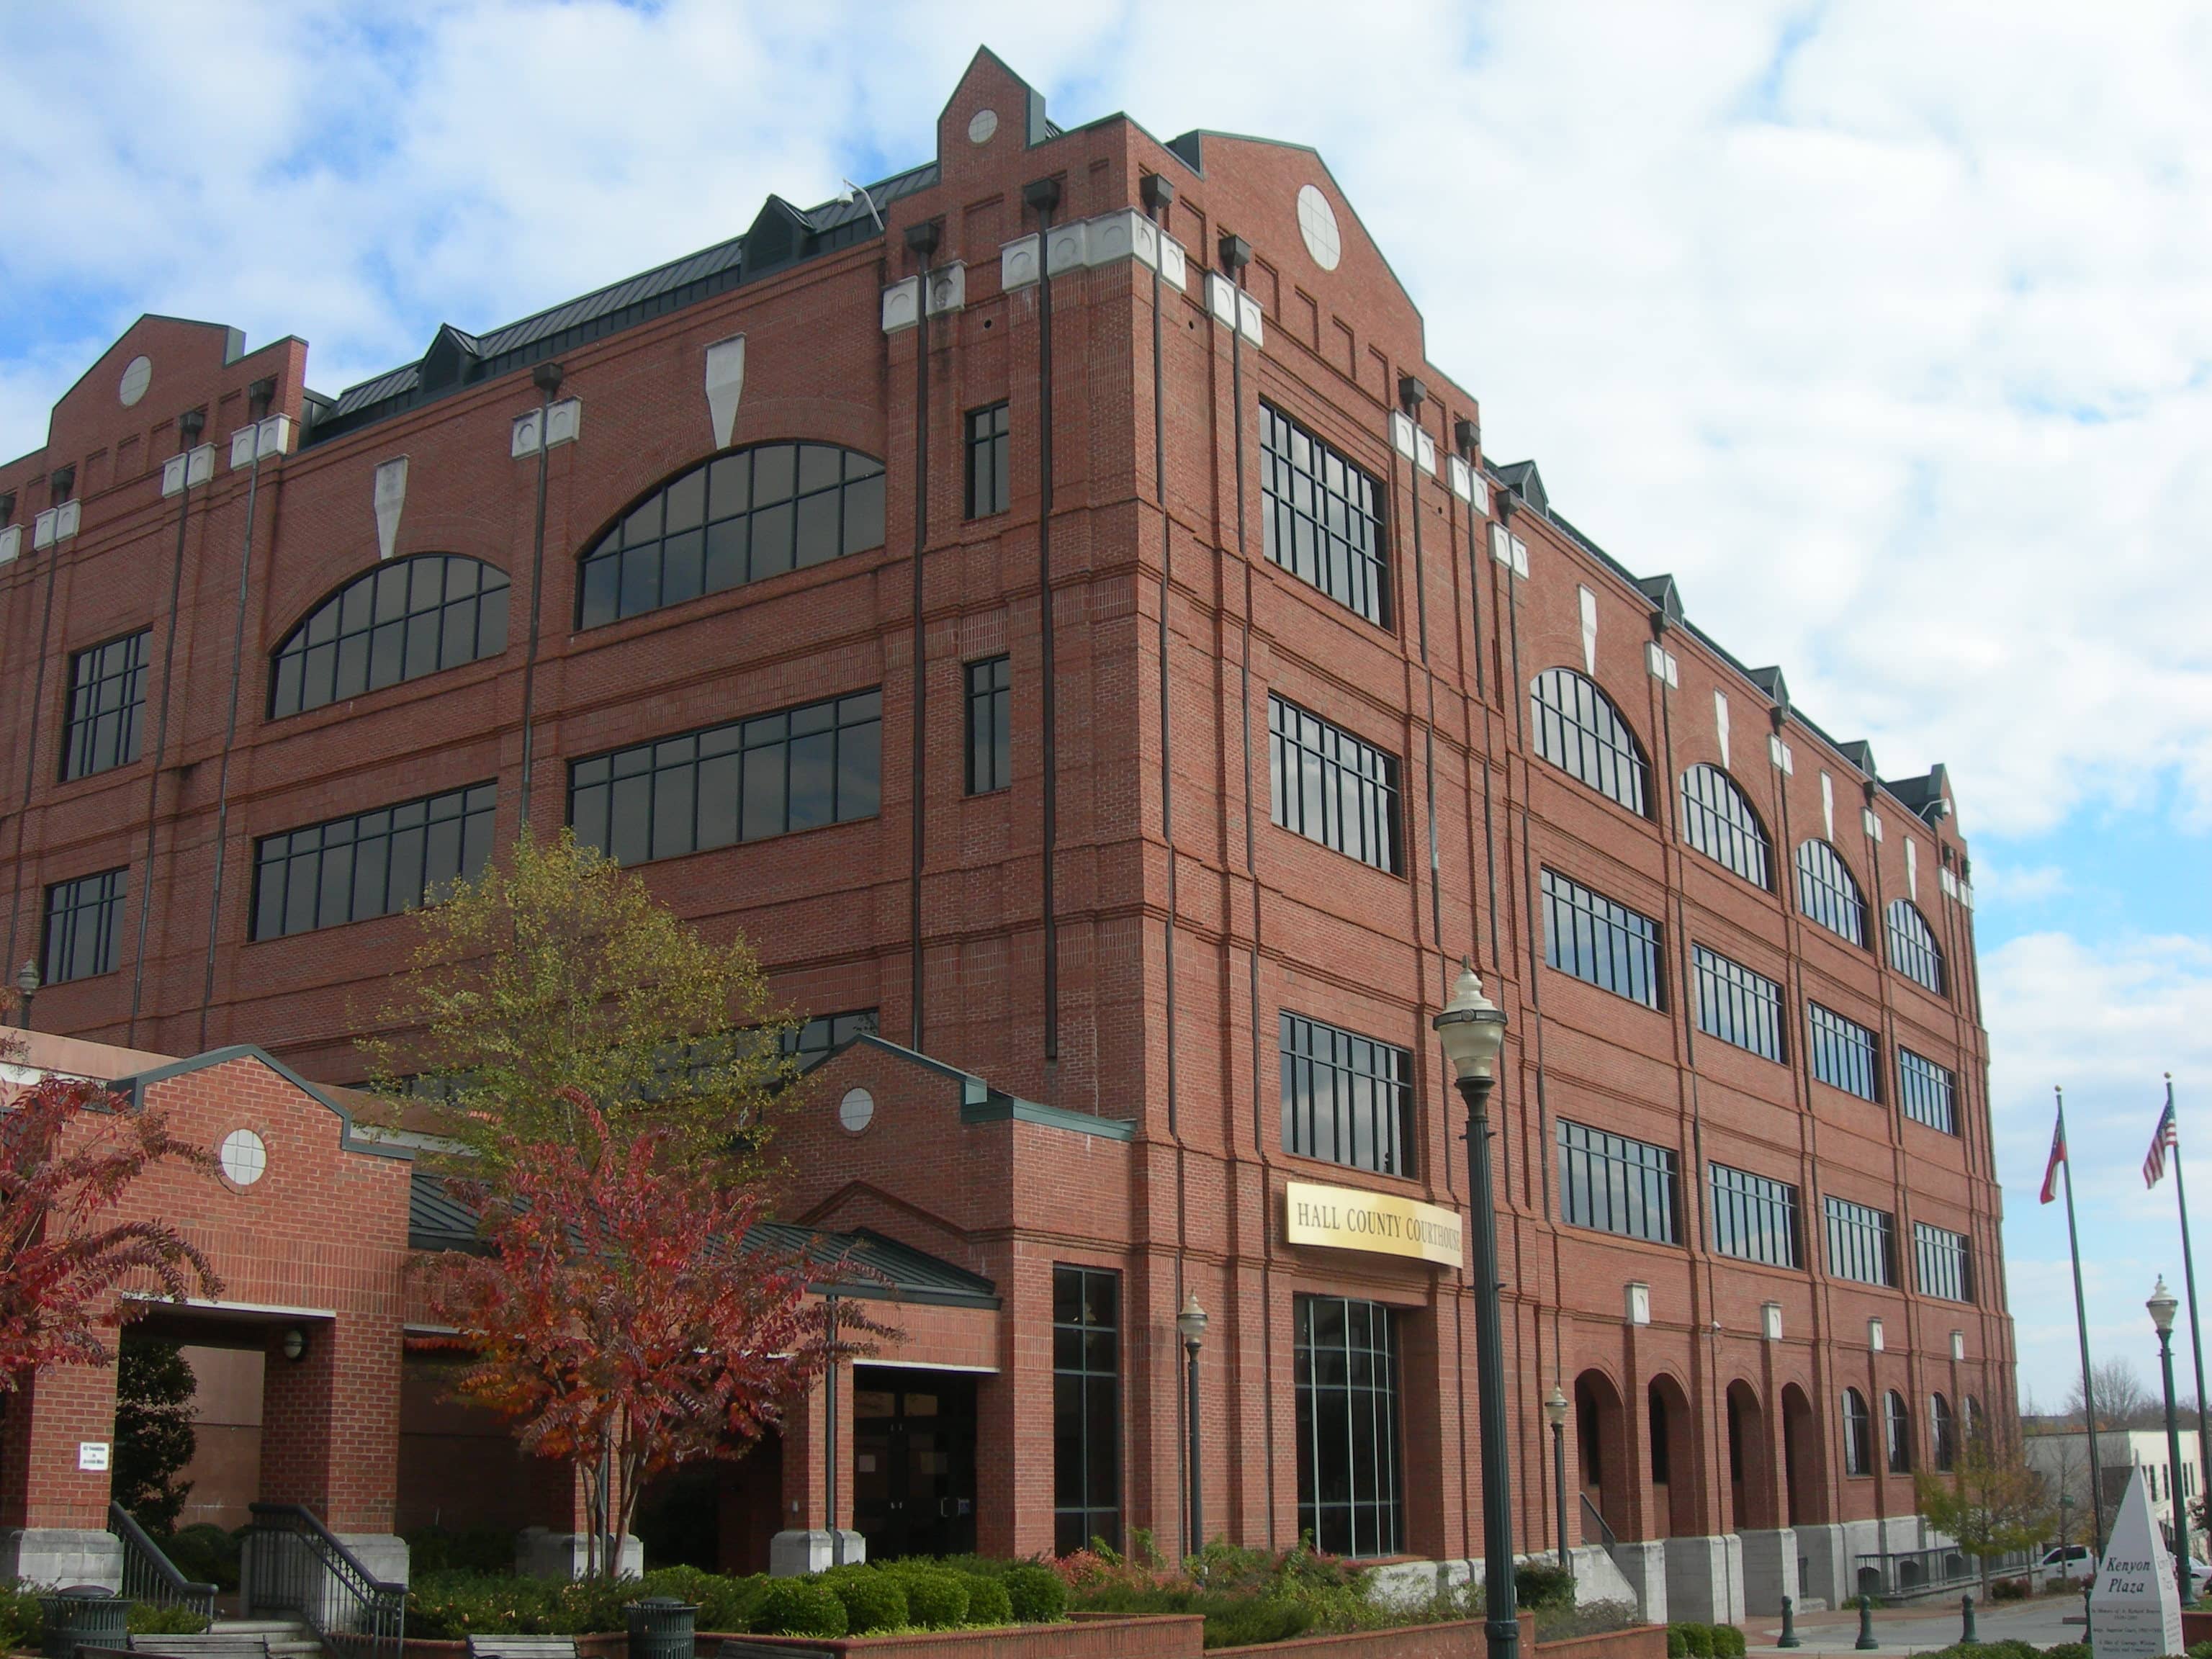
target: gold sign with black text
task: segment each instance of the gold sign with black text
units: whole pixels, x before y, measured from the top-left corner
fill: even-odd
[[[1294,1182],[1285,1188],[1285,1242],[1291,1244],[1380,1253],[1418,1259],[1458,1268],[1463,1261],[1463,1218],[1455,1210],[1395,1195]]]

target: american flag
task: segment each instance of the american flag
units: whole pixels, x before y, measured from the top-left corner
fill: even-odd
[[[2062,1114],[2055,1122],[2053,1137],[2039,1198],[2040,1203],[2048,1205],[2057,1198],[2061,1166],[2068,1163],[2064,1135],[2063,1121]]]
[[[2142,1168],[2147,1188],[2154,1187],[2165,1174],[2167,1148],[2178,1148],[2178,1133],[2173,1105],[2169,1098],[2162,1113]]]

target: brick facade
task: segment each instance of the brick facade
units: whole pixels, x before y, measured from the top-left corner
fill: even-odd
[[[604,331],[577,328],[448,392],[312,401],[297,340],[240,356],[225,330],[147,318],[57,407],[47,447],[0,470],[26,523],[68,464],[82,527],[0,569],[1,729],[27,768],[0,799],[0,872],[12,894],[9,962],[36,951],[46,885],[111,867],[131,871],[118,967],[40,992],[38,1025],[178,1053],[254,1041],[307,1075],[342,1083],[412,929],[402,916],[249,942],[255,840],[338,815],[496,780],[499,836],[564,821],[568,760],[774,708],[881,687],[881,807],[876,817],[641,866],[647,882],[713,938],[743,930],[799,1010],[878,1009],[883,1034],[1023,1100],[1134,1127],[1129,1140],[1025,1120],[969,1123],[904,1065],[864,1046],[830,1063],[819,1112],[794,1130],[793,1218],[877,1230],[991,1278],[1003,1300],[976,1479],[985,1547],[1036,1550],[1052,1534],[1051,1266],[1084,1262],[1124,1276],[1124,1517],[1179,1542],[1183,1445],[1174,1312],[1194,1291],[1212,1314],[1201,1409],[1209,1528],[1279,1546],[1297,1534],[1289,1337],[1298,1294],[1355,1295],[1403,1309],[1408,1547],[1438,1558],[1480,1554],[1467,1273],[1282,1242],[1283,1184],[1297,1178],[1464,1206],[1463,1117],[1428,1027],[1465,955],[1511,1020],[1494,1112],[1520,1538],[1551,1536],[1551,1448],[1536,1403],[1557,1381],[1599,1425],[1597,1506],[1622,1539],[1707,1536],[1910,1515],[1910,1476],[1843,1472],[1838,1401],[1844,1387],[1905,1397],[1925,1460],[1931,1394],[2009,1421],[2013,1391],[1966,857],[1943,775],[1884,784],[1863,745],[1838,744],[1682,619],[1670,585],[1636,581],[1550,511],[1534,470],[1494,468],[1463,497],[1449,467],[1478,403],[1424,356],[1422,319],[1311,150],[1207,133],[1163,145],[1123,117],[1059,133],[1034,92],[984,53],[940,118],[935,168],[882,194],[887,230],[776,268],[772,204],[747,240],[747,278]],[[590,629],[576,629],[578,557],[660,483],[720,449],[797,438],[860,450],[888,468],[884,546]],[[270,652],[318,601],[379,562],[378,469],[406,459],[393,550],[481,558],[513,581],[506,653],[284,719],[265,719]],[[1374,624],[1264,557],[1258,432],[1264,399],[1380,481],[1392,602]],[[1412,1174],[1382,1176],[1296,1157],[1282,1143],[1276,1030],[1280,1009],[1395,1043],[1413,1053]],[[1374,869],[1270,822],[1267,735],[1272,692],[1399,757],[1401,874]],[[1553,1124],[1562,1115],[1675,1150],[1683,1244],[1650,1244],[1560,1224]],[[1662,924],[1664,991],[1656,1012],[1547,968],[1536,872],[1553,866]],[[1624,810],[1534,755],[1526,695],[1536,673],[1564,665],[1604,687],[1650,759],[1650,815]],[[153,628],[143,758],[96,776],[57,783],[70,652]],[[1056,227],[1145,207],[1152,175],[1175,187],[1155,222],[1188,256],[1180,289],[1142,258],[1097,257],[1010,288],[1001,253],[1042,223],[1024,188],[1057,180]],[[1804,1267],[1769,1268],[1713,1253],[1704,1181],[1717,1161],[1799,1188]],[[1695,942],[1781,983],[1786,1064],[1761,1060],[1696,1030],[1688,958]],[[1682,840],[1677,779],[1703,762],[1735,780],[1771,839],[1772,891],[1732,876]],[[963,793],[963,664],[1003,652],[1012,659],[1012,787]],[[1894,1215],[1899,1287],[1871,1288],[1827,1273],[1820,1200],[1832,1192]],[[545,451],[538,657],[526,667],[542,457],[512,454],[514,422],[545,401],[523,368],[536,352],[582,407],[580,436]],[[1880,1035],[1884,1105],[1814,1080],[1803,1032],[1811,999]],[[1848,946],[1793,902],[1795,850],[1828,839],[1865,890],[1870,950]],[[963,518],[963,413],[1010,404],[1012,510]],[[1910,1261],[1916,1220],[1967,1236],[1978,1283],[1970,1305],[1919,1294]],[[908,233],[935,224],[932,270],[964,261],[961,304],[886,332],[886,292],[921,269]],[[1881,915],[1908,894],[1935,927],[1948,978],[1938,997],[1887,965]],[[1908,1121],[1894,1104],[1899,1042],[1956,1073],[1958,1134]],[[273,379],[266,408],[306,428],[283,458],[229,465],[252,386]],[[214,475],[180,497],[160,493],[179,410],[204,408]],[[726,447],[702,380],[708,347],[742,334],[745,378]],[[1256,327],[1224,323],[1209,285],[1223,237],[1243,239]],[[859,1075],[899,1103],[860,1138],[836,1127],[835,1099]],[[1334,214],[1341,258],[1324,270],[1304,242],[1296,204],[1310,185]],[[119,409],[117,379],[142,354],[155,366],[146,400]],[[1654,1384],[1672,1450],[1666,1490],[1650,1480]],[[1431,471],[1392,439],[1401,407],[1439,459]],[[1492,531],[1509,510],[1528,574],[1492,556]],[[1649,1323],[1624,1319],[1628,1283],[1648,1286]],[[786,1445],[785,1487],[815,1482]]]

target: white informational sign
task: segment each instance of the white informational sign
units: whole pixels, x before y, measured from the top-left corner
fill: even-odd
[[[2136,1467],[2119,1508],[2090,1598],[2091,1644],[2095,1659],[2154,1659],[2183,1651],[2180,1606],[2172,1560],[2154,1518],[2142,1466]]]
[[[110,1443],[84,1442],[79,1443],[77,1466],[80,1471],[91,1472],[103,1472],[110,1469]]]

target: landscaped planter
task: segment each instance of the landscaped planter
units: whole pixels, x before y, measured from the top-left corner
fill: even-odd
[[[858,1659],[1200,1659],[1203,1650],[1203,1619],[1194,1614],[1078,1617],[1066,1623],[836,1638],[702,1632],[696,1637],[696,1659],[715,1659],[725,1640],[756,1644],[764,1651]]]
[[[1482,1620],[1467,1620],[1337,1634],[1301,1637],[1283,1642],[1212,1650],[1216,1653],[1256,1656],[1310,1655],[1315,1659],[1463,1659],[1481,1650],[1486,1633]],[[1541,1659],[1666,1659],[1666,1633],[1664,1626],[1649,1626],[1547,1643],[1532,1642],[1533,1618],[1525,1613],[1521,1615],[1522,1651]]]
[[[2181,1613],[2184,1649],[2202,1641],[2212,1640],[2212,1611],[2201,1612],[2184,1609]]]

